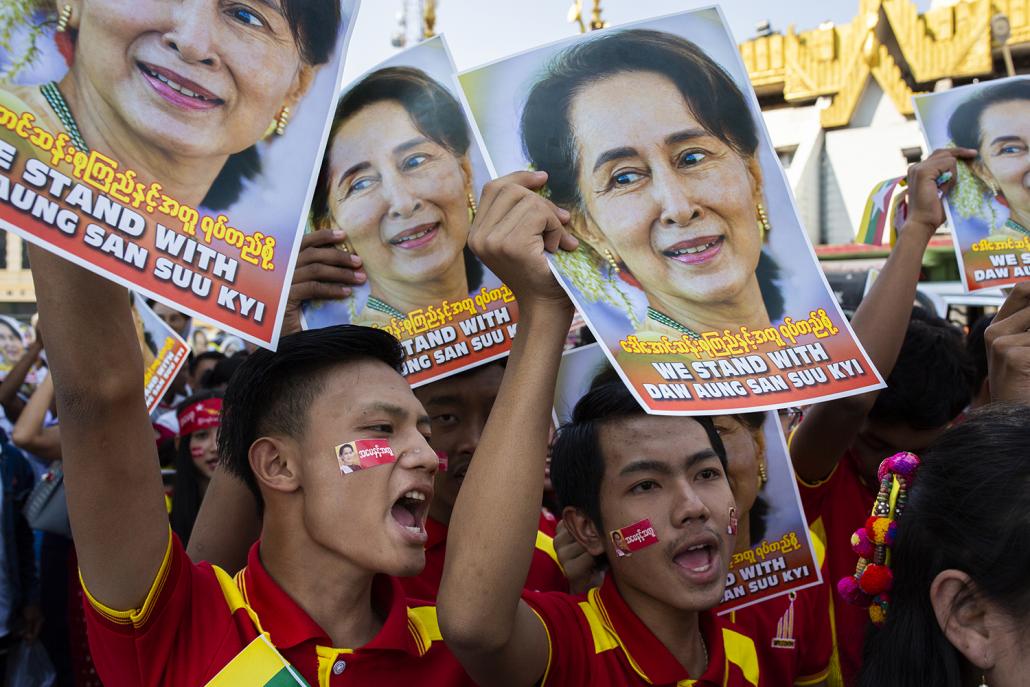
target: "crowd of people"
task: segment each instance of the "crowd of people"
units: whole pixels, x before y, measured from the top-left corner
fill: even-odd
[[[572,685],[1020,685],[1028,661],[1030,473],[1021,448],[1030,394],[1030,284],[1015,287],[997,314],[965,332],[914,304],[924,249],[945,217],[936,182],[964,153],[938,150],[909,170],[908,216],[888,260],[851,322],[886,384],[884,390],[809,406],[787,423],[794,472],[821,567],[823,584],[719,616],[730,557],[763,536],[765,453],[761,414],[684,417],[648,415],[612,370],[600,373],[557,432],[550,419],[558,365],[568,339],[574,309],[547,266],[546,253],[577,248],[568,213],[535,192],[547,175],[523,171],[487,184],[469,233],[469,249],[515,292],[522,315],[511,356],[412,390],[398,371],[404,355],[397,341],[381,330],[351,324],[301,332],[299,304],[311,297],[343,293],[364,281],[360,260],[335,246],[341,238],[328,227],[306,235],[295,272],[284,335],[276,352],[240,346],[226,356],[188,316],[156,303],[155,312],[194,346],[191,356],[156,411],[148,414],[140,394],[142,359],[124,289],[41,250],[31,249],[40,317],[29,342],[14,325],[3,350],[11,364],[0,386],[4,419],[0,474],[3,482],[0,569],[0,651],[41,636],[61,685],[258,684],[263,649],[307,684]],[[69,516],[35,537],[23,509],[36,482],[60,481]],[[396,462],[340,477],[333,446],[364,440],[387,441]],[[634,552],[615,533],[647,517],[658,545]],[[854,544],[871,513],[892,518],[890,538]],[[871,581],[876,564],[889,570],[889,582]],[[781,618],[791,617],[791,642],[783,641]]]

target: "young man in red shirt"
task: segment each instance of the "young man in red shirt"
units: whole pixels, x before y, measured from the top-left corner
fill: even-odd
[[[395,576],[418,574],[424,564],[425,520],[439,459],[428,444],[429,419],[398,370],[403,354],[393,337],[367,328],[336,327],[283,338],[277,352],[258,351],[240,368],[228,390],[219,441],[223,464],[248,484],[263,507],[261,540],[251,548],[247,567],[234,578],[207,564],[193,565],[169,527],[152,430],[141,393],[142,363],[125,289],[34,247],[31,256],[41,317],[48,322],[47,347],[62,424],[65,485],[83,585],[87,591],[90,644],[100,677],[108,685],[186,686],[255,684],[364,685],[463,685],[472,683],[441,641],[433,606],[409,605]],[[342,476],[333,447],[359,439],[386,440],[396,455],[396,462]]]
[[[631,408],[606,409],[605,403],[618,389],[599,390],[593,444],[562,434],[553,448],[552,478],[560,492],[571,482],[561,480],[569,451],[593,461],[592,470],[579,470],[576,484],[591,484],[575,514],[564,518],[571,531],[592,555],[606,557],[611,568],[603,585],[582,598],[560,593],[523,593],[522,586],[532,555],[538,516],[537,502],[543,487],[550,408],[563,344],[571,321],[572,306],[549,270],[544,252],[576,245],[553,218],[550,204],[535,193],[547,176],[526,172],[486,185],[469,244],[490,268],[512,288],[520,304],[520,327],[497,401],[455,505],[439,605],[442,633],[471,675],[484,684],[519,687],[541,684],[561,687],[652,684],[773,685],[776,677],[763,672],[760,650],[751,639],[709,612],[721,600],[733,541],[733,496],[727,479],[725,452],[710,419],[647,417],[630,396]],[[624,556],[617,555],[610,531],[637,524],[640,533],[625,532],[626,543],[657,538],[657,543]]]
[[[431,420],[432,428],[431,444],[436,451],[446,457],[446,467],[438,471],[434,483],[434,495],[427,520],[426,566],[419,575],[400,579],[410,598],[436,601],[443,573],[446,554],[446,541],[454,505],[496,399],[505,370],[503,363],[494,362],[416,389],[414,394],[422,403]],[[534,553],[524,587],[536,591],[569,591],[569,583],[559,562],[555,548],[556,520],[550,513],[540,510]]]
[[[941,195],[951,191],[956,175],[956,161],[975,157],[976,151],[955,148],[934,151],[926,160],[910,167],[908,178],[908,214],[886,264],[852,319],[852,327],[889,387],[885,390],[823,403],[810,408],[791,438],[791,456],[811,531],[825,544],[834,622],[836,653],[831,669],[831,683],[852,685],[857,677],[868,618],[867,610],[846,604],[834,591],[838,579],[853,574],[858,557],[850,547],[850,536],[866,521],[876,496],[876,470],[882,460],[899,451],[920,452],[947,428],[969,401],[971,365],[958,333],[932,316],[910,323],[923,254],[930,239],[945,219]]]

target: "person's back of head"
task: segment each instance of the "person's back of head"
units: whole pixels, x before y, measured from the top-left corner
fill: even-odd
[[[974,367],[974,372],[971,384],[973,407],[979,407],[990,402],[989,388],[986,383],[988,375],[988,358],[985,335],[987,329],[992,323],[995,315],[984,315],[975,322],[966,337],[966,347]]]
[[[992,687],[1023,685],[1030,670],[1030,643],[1025,629],[1030,619],[1030,466],[1024,442],[1030,428],[1030,406],[992,406],[979,410],[944,434],[924,455],[899,523],[896,541],[892,548],[893,586],[886,623],[868,637],[860,686],[947,687],[976,684],[983,674]]]
[[[971,398],[970,385],[975,371],[959,330],[948,322],[919,308],[914,309],[897,362],[887,380],[887,388],[881,391],[869,415],[870,419],[905,424],[918,431],[944,427],[960,414]]]

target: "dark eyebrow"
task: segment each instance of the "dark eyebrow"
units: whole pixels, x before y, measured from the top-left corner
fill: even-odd
[[[429,406],[438,405],[455,405],[460,403],[461,399],[458,395],[452,394],[442,394],[440,395],[431,397],[426,400],[425,405]]]
[[[399,154],[418,146],[430,142],[426,137],[416,137],[418,138],[411,139],[396,146],[393,150],[394,154]]]
[[[641,472],[652,472],[667,475],[672,474],[673,470],[667,462],[647,459],[643,459],[632,462],[624,467],[619,473],[621,477],[632,473]],[[689,469],[698,463],[713,458],[718,459],[718,456],[712,448],[706,448],[687,457],[685,468]]]
[[[1000,136],[991,141],[990,145],[992,146],[999,143],[1012,142],[1019,142],[1023,140],[1020,136],[1010,135]]]
[[[620,147],[607,150],[600,154],[594,164],[592,172],[596,173],[600,167],[612,161],[626,158],[638,155],[637,151],[631,147]]]
[[[353,165],[344,172],[339,178],[338,186],[343,184],[344,181],[353,175],[357,173],[371,168],[371,163],[367,161],[363,161]]]
[[[412,415],[410,411],[400,406],[384,402],[375,402],[363,409],[363,412],[382,412],[392,416],[395,420],[400,421],[406,419]],[[428,415],[423,413],[418,416],[415,422],[421,428],[427,428],[431,426],[431,420]]]
[[[665,140],[666,145],[671,145],[684,142],[698,138],[706,137],[711,135],[709,132],[701,128],[694,128],[672,133]]]
[[[280,3],[275,0],[253,0],[258,4],[264,6],[273,11],[277,13],[285,18],[284,11]]]

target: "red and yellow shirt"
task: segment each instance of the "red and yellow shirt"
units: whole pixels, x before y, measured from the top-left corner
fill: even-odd
[[[322,629],[269,575],[258,558],[259,542],[251,548],[247,567],[234,577],[208,563],[192,564],[176,535],[171,535],[166,556],[142,608],[119,612],[103,606],[86,591],[86,607],[90,646],[99,675],[107,687],[136,686],[197,687],[220,677],[213,685],[303,685],[289,676],[299,676],[311,686],[376,685],[461,686],[474,684],[442,642],[433,606],[408,606],[402,587],[389,576],[376,576],[372,592],[378,607],[390,609],[382,628],[372,641],[359,648],[336,648]],[[281,661],[259,677],[257,673],[272,665],[278,657]]]
[[[541,684],[545,687],[623,687],[653,685],[666,685],[678,687],[769,687],[782,684],[767,667],[766,658],[747,634],[728,620],[708,611],[700,615],[700,625],[709,656],[709,665],[703,675],[693,679],[675,657],[624,602],[610,574],[600,587],[592,589],[587,595],[575,596],[566,594],[526,592],[523,597],[540,618],[548,634],[550,652],[547,670]]]
[[[851,547],[850,540],[853,532],[864,524],[870,513],[876,496],[875,491],[863,483],[853,455],[848,451],[841,459],[832,473],[823,481],[813,484],[798,480],[800,495],[812,535],[826,548],[826,564],[823,570],[826,583],[830,585],[830,615],[836,650],[835,659],[831,665],[831,681],[848,685],[855,684],[861,664],[865,632],[869,619],[867,610],[844,602],[836,592],[836,585],[841,578],[854,574],[858,557]]]
[[[569,586],[563,570],[559,564],[553,541],[556,529],[556,519],[544,509],[541,514],[536,540],[536,544],[525,586],[525,590],[547,592],[569,592]],[[446,549],[447,526],[431,518],[427,518],[426,527],[428,538],[425,551],[426,563],[422,573],[415,577],[399,578],[401,584],[409,598],[436,602],[443,573]]]

